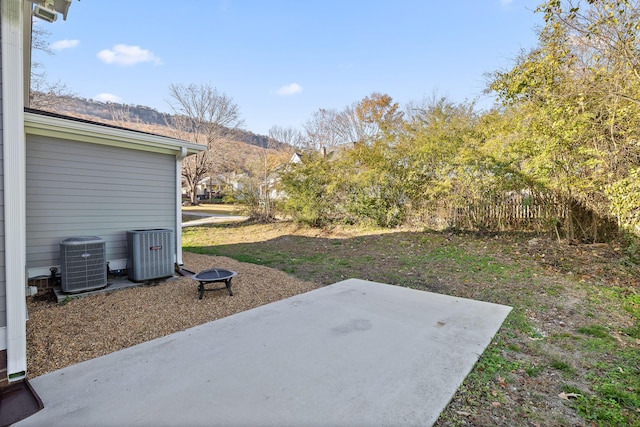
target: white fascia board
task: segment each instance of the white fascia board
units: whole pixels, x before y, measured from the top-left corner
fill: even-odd
[[[66,20],[68,12],[71,2],[71,0],[55,0],[54,3],[54,7],[57,12],[62,14],[63,16],[63,20]]]
[[[135,131],[64,119],[27,112],[24,112],[25,134],[45,136],[82,142],[91,143],[166,154],[180,155],[184,148],[189,156],[205,150],[206,146],[163,136],[143,133]]]

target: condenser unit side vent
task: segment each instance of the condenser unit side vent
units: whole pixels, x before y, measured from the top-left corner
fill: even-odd
[[[127,231],[128,266],[127,267],[128,279],[138,282],[168,277],[172,276],[174,272],[174,243],[173,230],[167,229],[149,229],[145,230],[135,230]]]
[[[106,258],[105,241],[99,237],[93,236],[86,236],[82,237],[74,237],[66,239],[60,242],[61,282],[61,287],[63,292],[71,293],[87,291],[97,289],[107,286],[107,277]]]

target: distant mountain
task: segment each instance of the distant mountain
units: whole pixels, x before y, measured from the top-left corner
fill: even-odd
[[[163,113],[149,107],[140,105],[130,105],[108,102],[101,102],[83,98],[66,96],[64,97],[59,97],[55,105],[56,112],[62,114],[90,119],[101,119],[97,121],[120,122],[126,122],[159,126],[166,126],[168,121],[170,124],[172,115],[167,113]],[[240,129],[231,130],[231,138],[232,140],[264,148],[268,147],[268,136],[256,134],[252,132]]]
[[[45,98],[45,102],[41,101],[35,108],[82,119],[89,120],[170,137],[176,137],[189,141],[188,135],[178,135],[166,124],[171,122],[172,115],[160,112],[151,108],[139,105],[135,106],[116,103],[105,103],[83,98],[37,93],[38,96]],[[242,130],[232,130],[225,138],[217,141],[215,145],[215,168],[219,173],[236,172],[249,172],[261,158],[269,137]],[[286,148],[283,144],[280,148]]]

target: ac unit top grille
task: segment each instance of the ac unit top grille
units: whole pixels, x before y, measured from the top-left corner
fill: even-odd
[[[61,243],[63,246],[76,245],[84,245],[88,243],[101,243],[105,241],[101,238],[96,236],[83,236],[79,237],[71,237],[63,240]]]

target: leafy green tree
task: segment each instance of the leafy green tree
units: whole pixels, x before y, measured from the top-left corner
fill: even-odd
[[[570,209],[563,225],[568,237],[599,241],[607,234],[610,223],[608,218],[615,218],[620,209],[613,209],[618,192],[609,190],[619,181],[625,182],[630,172],[637,164],[640,153],[638,143],[639,98],[638,17],[638,3],[631,1],[566,1],[554,0],[542,4],[537,10],[545,16],[545,27],[540,31],[538,47],[518,59],[512,70],[494,74],[490,88],[497,92],[514,121],[514,130],[507,150],[520,157],[519,172],[535,183],[558,195],[565,200]]]
[[[386,94],[374,93],[359,102],[356,107],[355,111],[360,121],[370,126],[373,130],[369,132],[373,139],[377,139],[384,138],[388,143],[392,141],[394,136],[402,130],[404,122],[403,118],[404,114],[400,109],[398,103],[393,102],[392,97]]]
[[[405,173],[396,160],[396,142],[404,124],[398,104],[389,96],[375,93],[355,105],[349,106],[339,113],[334,111],[320,110],[320,114],[315,114],[310,122],[315,125],[306,127],[309,136],[314,129],[315,141],[324,141],[323,145],[316,142],[303,153],[303,164],[293,165],[281,175],[281,182],[287,199],[284,205],[287,212],[299,221],[314,225],[322,225],[332,222],[371,222],[383,226],[396,226],[404,220],[406,208],[403,181],[400,172]],[[320,150],[322,146],[331,148],[334,141],[344,142],[345,138],[358,138],[350,144],[342,144],[342,149]]]
[[[406,172],[403,180],[412,205],[413,215],[424,218],[438,216],[438,222],[451,226],[456,225],[453,212],[480,204],[484,204],[506,191],[514,189],[514,176],[506,160],[494,155],[502,151],[495,134],[504,124],[502,116],[496,112],[483,115],[477,113],[473,102],[455,103],[444,97],[433,97],[415,107],[398,148],[401,157],[399,163],[405,166]],[[473,218],[467,214],[467,224],[475,228],[487,226],[482,218]]]
[[[336,206],[333,200],[332,179],[335,174],[331,162],[317,152],[312,151],[303,155],[303,163],[288,164],[287,168],[280,173],[280,182],[281,188],[286,197],[282,205],[283,212],[289,215],[298,222],[317,227],[326,225],[332,221],[335,217]]]
[[[345,211],[350,222],[370,222],[383,227],[394,227],[403,223],[410,206],[404,180],[406,168],[398,162],[399,158],[398,141],[404,130],[403,112],[388,94],[374,93],[359,102],[354,109],[359,121],[369,128],[369,133],[351,150],[347,153],[339,164],[342,172],[337,186],[340,190]]]
[[[410,206],[403,179],[404,169],[396,162],[397,156],[397,148],[389,145],[389,141],[380,139],[368,144],[358,144],[339,161],[336,166],[341,172],[336,178],[336,184],[347,222],[358,223],[371,223],[383,227],[394,227],[403,223],[406,217],[407,211]]]

